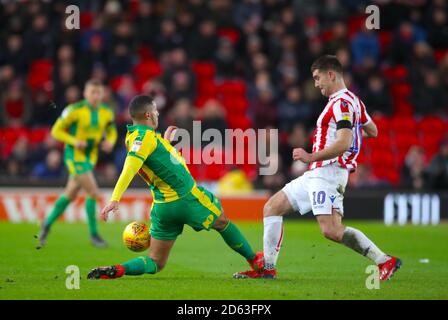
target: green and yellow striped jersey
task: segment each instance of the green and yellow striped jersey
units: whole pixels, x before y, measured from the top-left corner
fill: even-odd
[[[54,138],[65,143],[65,159],[77,162],[88,162],[94,165],[97,161],[98,157],[98,146],[104,136],[110,143],[115,144],[117,137],[117,132],[114,120],[114,112],[105,104],[101,103],[95,108],[89,104],[85,99],[76,103],[68,105],[63,111],[61,115],[52,128],[52,134]],[[83,140],[87,142],[87,147],[84,149],[77,148],[74,146],[77,140]]]
[[[128,125],[128,130],[126,138],[126,145],[128,152],[128,157],[136,157],[144,162],[138,173],[149,186],[153,196],[154,202],[159,203],[174,201],[188,194],[196,184],[189,171],[184,159],[176,149],[165,139],[151,127],[140,125]]]

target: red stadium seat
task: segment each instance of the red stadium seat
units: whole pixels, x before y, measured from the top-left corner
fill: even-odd
[[[448,49],[439,49],[434,51],[434,57],[435,59],[438,63],[448,55]]]
[[[231,97],[245,97],[246,91],[246,85],[244,81],[236,80],[232,80],[228,81],[223,81],[218,87],[218,91],[222,96],[223,99]]]
[[[241,114],[246,112],[248,108],[249,104],[247,100],[245,99],[239,98],[236,98],[232,99],[223,99],[222,102],[225,108],[229,111]]]
[[[33,144],[37,144],[43,142],[47,137],[50,132],[50,129],[45,127],[41,128],[35,128],[28,132],[28,136],[27,137],[30,143]]]
[[[209,62],[199,62],[197,61],[192,63],[192,69],[199,81],[202,79],[210,79],[214,78],[216,72],[216,68],[214,64]]]
[[[380,50],[382,54],[383,53],[387,51],[389,47],[392,42],[393,38],[392,33],[389,31],[380,31],[378,34],[378,38],[380,46]]]
[[[391,93],[394,98],[405,99],[409,97],[412,91],[412,86],[408,83],[398,83],[396,84],[392,84],[390,88],[391,88]]]
[[[440,133],[447,132],[448,134],[448,129],[447,125],[441,118],[433,116],[429,116],[424,118],[418,123],[418,129],[421,133],[432,132],[442,132]]]
[[[397,65],[397,66],[385,68],[383,71],[384,76],[389,80],[393,82],[405,81],[407,78],[409,73],[407,67],[403,65]]]
[[[390,120],[391,126],[396,135],[399,134],[416,134],[417,132],[417,124],[416,120],[412,117],[396,116],[398,117],[395,117]]]
[[[211,96],[216,97],[218,92],[218,89],[216,85],[213,81],[200,81],[198,84],[197,89],[198,95],[203,96]]]
[[[222,28],[218,29],[217,33],[220,38],[224,38],[228,39],[234,46],[237,43],[240,37],[240,35],[239,31],[233,28]]]
[[[157,60],[145,60],[135,65],[133,71],[137,78],[142,79],[149,79],[160,76],[162,73],[162,68],[160,64]]]

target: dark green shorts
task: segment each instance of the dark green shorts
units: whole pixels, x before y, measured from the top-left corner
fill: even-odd
[[[160,240],[175,240],[182,232],[185,224],[191,226],[195,231],[208,230],[213,226],[216,220],[222,214],[222,209],[220,201],[214,194],[202,187],[195,186],[189,194],[177,200],[165,203],[154,203],[151,212],[151,237]]]

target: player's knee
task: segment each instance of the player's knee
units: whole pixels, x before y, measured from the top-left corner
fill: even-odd
[[[78,191],[69,191],[65,193],[65,197],[71,202],[75,200],[76,199],[78,195]]]
[[[264,217],[272,216],[276,216],[281,215],[275,203],[271,197],[265,204],[263,208],[263,213]]]
[[[227,225],[230,221],[227,217],[222,214],[216,221],[213,226],[213,230],[214,229],[218,231],[223,230]]]

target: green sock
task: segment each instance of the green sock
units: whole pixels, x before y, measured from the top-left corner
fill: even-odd
[[[57,200],[45,223],[45,227],[50,227],[65,210],[71,201],[63,195],[61,195]]]
[[[244,236],[240,231],[236,225],[231,222],[229,222],[225,228],[219,232],[229,247],[240,254],[248,260],[252,260],[255,256],[255,254],[251,247],[249,243]]]
[[[156,263],[150,258],[146,256],[142,256],[138,257],[121,264],[125,269],[125,275],[140,275],[145,273],[154,274],[158,271]]]
[[[96,219],[96,199],[94,198],[87,197],[85,201],[85,206],[87,214],[89,230],[92,237],[98,234],[97,230]]]

